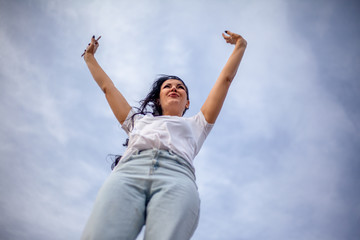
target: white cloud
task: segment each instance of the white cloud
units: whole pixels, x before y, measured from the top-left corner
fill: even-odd
[[[64,239],[78,238],[92,206],[96,193],[109,171],[109,167],[104,160],[106,153],[121,153],[121,144],[125,136],[116,122],[100,90],[92,79],[80,55],[92,34],[102,35],[97,59],[132,105],[145,95],[154,76],[159,73],[180,74],[189,80],[193,114],[197,111],[231,51],[231,47],[222,42],[220,32],[226,29],[240,32],[248,41],[248,48],[221,115],[213,130],[196,160],[198,184],[202,200],[202,213],[199,228],[193,239],[286,239],[335,239],[335,230],[340,237],[346,230],[335,227],[341,217],[348,219],[346,202],[338,189],[353,176],[345,176],[345,161],[349,148],[343,140],[350,136],[357,143],[355,122],[324,86],[323,73],[319,67],[319,57],[314,55],[311,38],[302,35],[291,21],[292,16],[285,1],[226,1],[169,2],[157,1],[107,1],[44,1],[30,4],[12,3],[26,13],[1,23],[2,54],[0,60],[2,95],[0,99],[1,123],[1,146],[2,164],[1,211],[8,217],[0,222],[7,227],[6,234],[27,234],[35,239],[48,239],[49,235]],[[324,8],[314,29],[325,35],[332,26],[327,23],[334,10],[333,3]],[[347,65],[346,78],[354,73],[349,56],[343,64]],[[42,26],[32,30],[35,23]],[[29,39],[22,38],[28,32]],[[6,230],[0,229],[2,237]],[[21,226],[16,230],[10,226]]]
[[[22,49],[14,46],[9,38],[7,38],[5,33],[3,33],[2,44],[5,50],[3,55],[7,57],[0,62],[3,64],[2,73],[4,77],[2,83],[3,87],[6,92],[2,97],[8,101],[8,108],[9,112],[5,113],[10,117],[4,120],[7,121],[7,127],[15,131],[35,132],[37,130],[26,124],[22,125],[17,125],[17,121],[11,118],[18,109],[21,108],[25,111],[38,116],[44,130],[49,132],[54,138],[62,144],[66,143],[68,131],[66,128],[58,111],[59,103],[49,94],[48,81],[48,73],[43,71],[44,70],[31,63],[31,59],[29,59],[23,54]]]

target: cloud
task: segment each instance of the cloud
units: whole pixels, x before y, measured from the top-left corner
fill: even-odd
[[[208,202],[202,205],[215,216],[211,220],[207,212],[201,229],[205,229],[216,224],[218,218],[226,216],[227,222],[236,224],[240,229],[226,225],[210,231],[210,239],[255,239],[259,238],[278,239],[289,238],[289,234],[295,239],[334,239],[343,234],[347,234],[347,230],[338,226],[337,219],[344,219],[347,211],[345,205],[346,197],[341,196],[339,190],[343,185],[343,172],[347,167],[342,160],[348,153],[348,148],[344,148],[344,134],[355,136],[356,127],[340,103],[336,101],[322,85],[318,59],[314,54],[310,40],[305,37],[301,37],[280,17],[273,17],[271,11],[264,8],[260,14],[271,31],[258,33],[262,38],[248,40],[249,44],[238,76],[222,113],[230,118],[220,118],[209,139],[209,145],[217,145],[217,148],[207,149],[207,156],[197,160],[197,166],[201,192]],[[302,229],[308,229],[305,234]],[[206,164],[199,161],[211,162]]]
[[[356,190],[359,146],[356,85],[358,48],[354,44],[359,37],[358,31],[349,37],[356,24],[337,10],[347,8],[336,2],[309,4],[280,1],[226,1],[168,2],[158,1],[122,2],[82,1],[40,1],[36,3],[9,2],[0,9],[0,31],[1,41],[0,72],[2,93],[0,101],[1,125],[0,210],[2,214],[0,236],[6,239],[48,239],[50,235],[55,239],[75,239],[79,237],[93,204],[97,191],[110,171],[110,164],[105,158],[108,153],[122,153],[125,135],[114,118],[101,91],[91,77],[80,55],[93,34],[102,35],[97,60],[133,106],[145,95],[155,75],[159,73],[180,74],[190,87],[191,107],[188,115],[196,114],[232,49],[221,40],[221,32],[226,29],[240,32],[248,40],[248,47],[219,119],[195,161],[199,189],[202,200],[201,221],[193,239],[353,239],[358,231],[356,227],[359,194]],[[330,37],[334,35],[334,15],[340,23],[349,23],[343,31],[348,46],[336,47],[339,39]]]

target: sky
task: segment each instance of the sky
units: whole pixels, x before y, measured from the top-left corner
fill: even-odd
[[[241,34],[247,41],[248,45],[237,75],[233,82],[220,116],[194,162],[201,201],[200,223],[192,239],[197,240],[289,240],[356,240],[360,234],[360,67],[360,5],[357,1],[323,0],[236,0],[132,1],[0,0],[0,239],[59,240],[78,239],[90,214],[97,192],[110,173],[111,160],[107,154],[122,154],[126,135],[112,113],[101,91],[92,78],[81,56],[92,35],[102,36],[96,57],[101,65],[132,106],[136,106],[147,93],[156,74],[173,74],[183,78],[189,88],[191,104],[186,116],[197,114],[233,48],[222,39],[221,32],[228,30]]]

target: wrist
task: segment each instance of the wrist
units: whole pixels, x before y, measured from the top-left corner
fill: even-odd
[[[246,45],[242,44],[236,44],[234,50],[236,52],[245,52],[246,48]]]
[[[95,59],[94,55],[89,53],[85,53],[84,57],[84,61],[87,62],[92,60]]]
[[[235,47],[238,48],[244,48],[245,49],[247,45],[247,43],[244,39],[243,41],[240,40],[236,42]]]
[[[246,49],[247,45],[247,41],[245,39],[241,38],[242,39],[238,39],[235,45],[235,48],[240,49]]]

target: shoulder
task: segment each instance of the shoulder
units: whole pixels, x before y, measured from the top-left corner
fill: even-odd
[[[194,123],[203,127],[212,126],[215,124],[208,123],[206,120],[204,115],[202,111],[199,111],[198,113],[190,117],[185,118],[186,120],[190,122],[194,122]]]

